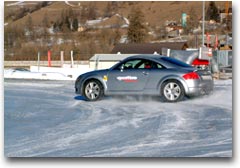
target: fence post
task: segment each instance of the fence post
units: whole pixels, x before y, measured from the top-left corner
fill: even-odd
[[[63,67],[64,61],[64,51],[61,51],[60,56],[61,54],[61,67]]]
[[[96,55],[95,53],[95,70],[98,70],[99,59],[99,55]]]
[[[167,56],[170,57],[170,50],[172,49],[167,49]]]
[[[51,67],[51,51],[49,49],[48,54],[48,67]]]
[[[38,64],[37,62],[38,69],[38,73],[40,68],[40,66],[39,68],[40,64],[40,52],[38,52]]]
[[[73,55],[73,51],[71,49],[71,68],[73,68],[74,64]]]

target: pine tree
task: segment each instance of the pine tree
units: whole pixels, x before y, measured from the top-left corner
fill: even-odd
[[[130,22],[127,35],[128,35],[128,41],[131,43],[141,43],[145,41],[145,38],[147,34],[146,28],[143,23],[144,23],[144,16],[142,12],[138,7],[137,9],[133,9],[131,13],[130,12],[129,20]]]
[[[208,20],[212,20],[219,21],[219,17],[218,10],[216,6],[214,1],[211,1],[209,4],[208,8],[206,12],[206,19]]]
[[[73,31],[77,31],[78,29],[78,19],[76,17],[73,21]]]

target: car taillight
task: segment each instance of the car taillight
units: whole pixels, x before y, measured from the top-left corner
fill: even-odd
[[[185,80],[192,79],[199,79],[200,78],[198,74],[195,72],[189,72],[191,73],[184,74],[183,77]]]

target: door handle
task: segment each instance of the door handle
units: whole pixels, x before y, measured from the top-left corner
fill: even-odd
[[[142,74],[144,75],[148,75],[150,73],[143,71]]]

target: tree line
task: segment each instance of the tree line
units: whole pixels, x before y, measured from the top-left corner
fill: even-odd
[[[39,21],[40,26],[33,25],[33,18],[29,14],[23,27],[14,27],[10,25],[4,28],[4,42],[5,60],[37,60],[37,52],[41,52],[42,58],[44,60],[48,50],[53,51],[53,59],[59,59],[60,51],[65,51],[66,54],[73,50],[75,59],[87,60],[96,53],[110,53],[112,49],[124,35],[127,37],[126,43],[140,43],[149,42],[153,40],[166,39],[167,33],[164,26],[155,29],[156,37],[151,36],[148,32],[154,29],[148,26],[143,12],[140,8],[133,6],[128,17],[129,21],[129,25],[127,29],[116,28],[112,29],[87,29],[82,32],[78,32],[79,25],[84,25],[87,20],[92,20],[97,19],[100,15],[93,1],[87,5],[82,6],[81,10],[74,10],[70,8],[62,10],[60,16],[56,21],[52,22],[49,21],[49,17],[47,12],[44,14],[43,19]],[[199,19],[194,9],[190,8],[188,12],[190,17],[185,28],[185,34],[191,33],[193,29],[199,27]],[[115,14],[120,6],[118,2],[108,2],[105,9],[102,13],[102,17],[110,17]],[[216,19],[216,6],[211,2],[206,12],[207,19]],[[66,55],[66,60],[71,58]],[[131,2],[130,6],[132,6],[135,2]],[[49,33],[50,27],[53,32]],[[41,5],[47,5],[46,3]]]

